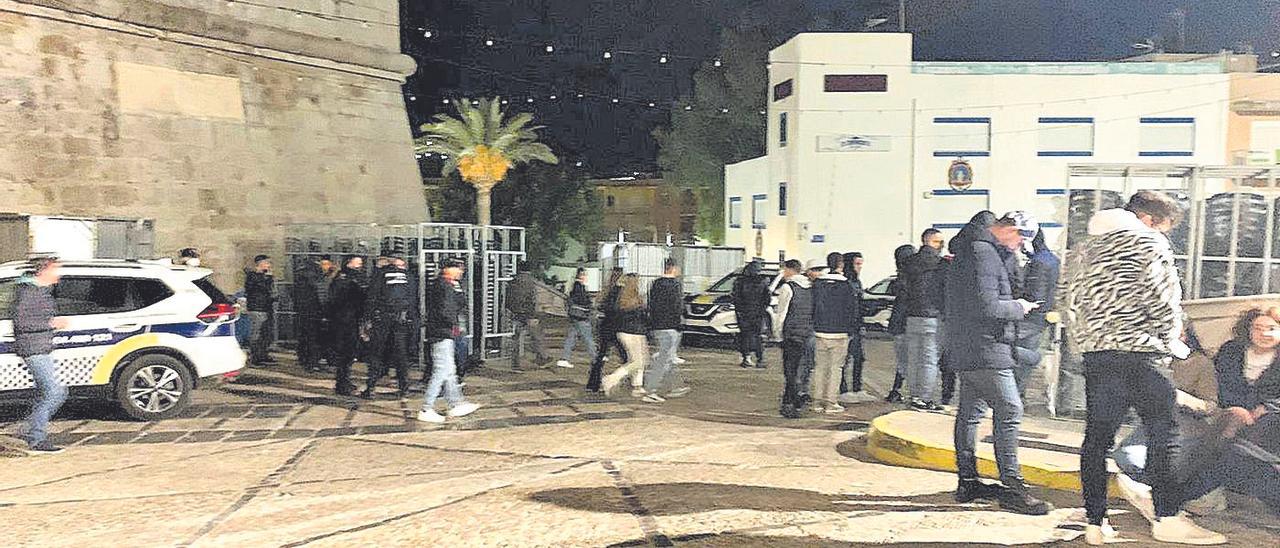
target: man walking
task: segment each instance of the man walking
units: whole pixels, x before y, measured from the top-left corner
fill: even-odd
[[[250,321],[250,360],[254,365],[263,366],[274,364],[275,360],[270,357],[268,350],[271,344],[273,336],[272,324],[276,297],[275,282],[272,272],[272,264],[268,255],[256,255],[254,259],[254,266],[245,270],[245,288],[247,311]]]
[[[294,330],[297,347],[297,357],[299,364],[305,370],[312,373],[320,371],[319,362],[323,340],[323,310],[328,290],[326,273],[331,264],[326,255],[313,260],[303,260],[294,273],[292,288],[294,319]]]
[[[60,280],[60,262],[54,257],[41,257],[31,261],[31,271],[20,278],[16,288],[10,314],[13,324],[15,354],[22,359],[32,376],[37,395],[30,414],[19,435],[27,443],[31,454],[49,454],[63,450],[48,440],[48,424],[67,398],[67,388],[58,380],[56,364],[52,358],[54,331],[67,327],[67,319],[56,316],[53,288]]]
[[[738,350],[742,357],[741,368],[764,368],[762,332],[764,318],[771,300],[768,279],[761,275],[761,263],[757,260],[753,260],[745,266],[742,273],[734,280],[731,296],[736,316],[736,322],[738,326],[737,343]]]
[[[1175,446],[1175,391],[1169,379],[1160,371],[1183,346],[1178,342],[1181,329],[1180,283],[1166,234],[1181,220],[1182,212],[1177,203],[1164,194],[1142,190],[1133,196],[1125,208],[1100,211],[1088,223],[1088,237],[1068,273],[1066,303],[1071,338],[1083,356],[1086,392],[1086,431],[1081,453],[1081,473],[1088,524],[1085,539],[1091,544],[1101,544],[1114,534],[1106,523],[1107,472],[1106,458],[1114,443],[1114,436],[1131,407],[1137,412],[1148,435],[1146,473],[1152,488],[1156,518],[1151,535],[1158,541],[1201,545],[1226,543],[1226,537],[1198,526],[1180,512],[1183,502],[1181,483],[1172,465]]]
[[[517,371],[521,371],[523,350],[526,337],[531,339],[537,367],[544,367],[549,361],[544,348],[541,313],[537,303],[537,282],[529,271],[527,262],[520,262],[517,275],[509,284],[507,290],[506,308],[512,315],[514,326],[512,368]]]
[[[833,413],[843,412],[844,408],[838,402],[842,373],[848,354],[850,334],[861,327],[861,318],[857,318],[857,310],[852,286],[842,274],[842,256],[838,253],[830,253],[827,258],[827,264],[821,276],[812,284],[813,307],[813,322],[816,342],[815,365],[812,390],[813,394],[813,409],[818,412]]]
[[[409,386],[408,375],[408,358],[411,345],[416,345],[414,338],[419,315],[417,282],[407,268],[407,262],[402,257],[396,257],[371,284],[366,299],[364,324],[369,338],[369,373],[365,390],[360,397],[364,399],[374,399],[376,385],[392,366],[397,369],[398,394],[401,399],[406,398]]]
[[[360,321],[363,316],[366,291],[363,278],[363,257],[353,256],[347,259],[341,270],[330,286],[328,312],[332,335],[330,359],[332,365],[336,368],[335,381],[335,394],[342,396],[351,396],[357,387],[350,381],[350,370],[356,354],[359,337]]]
[[[801,375],[806,356],[807,345],[814,336],[813,315],[813,303],[810,280],[803,272],[803,266],[798,260],[792,259],[784,263],[784,281],[778,292],[778,306],[773,319],[775,339],[782,339],[784,384],[780,413],[785,418],[800,418],[800,410],[803,406],[801,380]]]
[[[664,275],[652,283],[649,294],[650,333],[657,346],[657,353],[653,365],[646,370],[644,381],[645,394],[643,401],[650,403],[661,403],[667,398],[682,397],[690,391],[683,381],[675,359],[680,344],[683,313],[683,290],[680,278],[680,268],[675,259],[669,258],[664,262]],[[661,394],[666,393],[665,399]]]
[[[920,250],[906,262],[903,271],[905,296],[894,305],[901,303],[907,316],[906,325],[911,400],[910,407],[922,411],[941,411],[936,395],[939,388],[939,379],[941,315],[940,304],[935,298],[940,293],[937,287],[945,282],[937,277],[943,266],[940,252],[943,246],[943,237],[938,229],[930,228],[922,233]]]
[[[566,368],[574,368],[570,360],[577,339],[581,338],[589,356],[595,357],[596,353],[596,345],[592,333],[592,320],[595,314],[595,309],[591,298],[588,294],[586,287],[587,276],[586,269],[581,267],[576,270],[573,286],[569,295],[566,311],[570,324],[564,343],[562,358],[556,363],[557,367]]]
[[[428,306],[424,316],[424,325],[432,363],[432,372],[418,420],[431,423],[443,423],[446,419],[435,410],[435,403],[442,393],[449,407],[447,413],[448,417],[461,417],[475,412],[481,406],[464,400],[457,378],[455,339],[462,333],[459,320],[466,306],[466,295],[459,281],[464,267],[459,259],[445,259],[441,264],[440,276],[428,285],[426,293]]]
[[[954,428],[954,442],[959,481],[955,497],[958,502],[969,502],[976,499],[996,499],[1002,508],[1029,515],[1044,515],[1052,508],[1049,504],[1032,496],[1022,478],[1018,461],[1018,435],[1023,409],[1012,370],[1015,366],[1013,347],[1016,335],[1015,322],[1024,318],[1037,305],[1013,297],[1011,274],[1017,267],[1015,253],[1021,246],[1024,238],[1034,234],[1038,227],[1028,214],[1014,211],[1007,214],[990,227],[960,241],[954,262],[948,270],[945,322],[954,328],[945,331],[949,367],[956,369],[959,383],[959,405]],[[1002,487],[984,483],[979,480],[976,455],[977,427],[985,412],[984,403],[993,410],[995,456]]]

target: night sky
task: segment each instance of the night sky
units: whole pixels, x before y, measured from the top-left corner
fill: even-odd
[[[512,98],[513,108],[534,112],[546,140],[568,165],[583,161],[583,169],[598,177],[656,171],[657,148],[650,132],[665,122],[672,103],[691,93],[693,72],[716,56],[721,28],[744,22],[768,24],[779,43],[799,31],[855,31],[872,15],[897,9],[894,0],[403,0],[402,37],[404,51],[419,61],[419,69],[404,88],[414,129],[445,107],[441,99],[498,95]],[[1280,0],[908,0],[907,28],[915,34],[916,60],[1092,60],[1121,58],[1135,52],[1129,45],[1148,38],[1172,35],[1169,13],[1180,7],[1186,12],[1186,50],[1209,52],[1248,44],[1270,62],[1269,52],[1280,48]],[[605,51],[619,52],[606,61]]]

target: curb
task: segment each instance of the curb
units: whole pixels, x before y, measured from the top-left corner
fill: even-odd
[[[866,436],[868,453],[876,460],[889,465],[949,472],[956,472],[954,447],[950,444],[945,445],[928,441],[894,424],[892,418],[896,412],[874,418]],[[1080,492],[1081,484],[1078,467],[1064,467],[1034,461],[1024,449],[1019,455],[1022,474],[1028,484],[1057,490]],[[980,449],[977,457],[978,471],[982,477],[995,479],[999,477],[993,455]],[[1109,481],[1109,490],[1113,495],[1118,493],[1114,476],[1114,465],[1109,463],[1111,474]],[[898,413],[912,413],[911,410]]]

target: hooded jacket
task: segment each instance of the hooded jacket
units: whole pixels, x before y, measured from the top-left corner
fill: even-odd
[[[1012,251],[997,242],[992,234],[984,228],[976,228],[953,239],[952,249],[956,251],[955,259],[947,271],[946,285],[945,322],[960,329],[944,329],[946,364],[949,369],[961,371],[987,369],[1010,369],[1016,366],[1013,347],[1017,332],[1015,323],[1025,316],[1022,306],[1015,301],[1011,275],[1017,269],[1016,258]]]
[[[1169,242],[1163,234],[1143,224],[1133,213],[1123,209],[1098,211],[1088,224],[1088,238],[1073,255],[1067,273],[1064,294],[1068,333],[1080,352],[1118,351],[1171,354],[1171,345],[1181,331],[1181,286]]]
[[[788,277],[778,290],[778,306],[773,318],[774,334],[776,339],[806,339],[814,334],[813,317],[813,298],[811,292],[811,283],[805,274],[801,273]]]
[[[769,282],[761,276],[761,264],[753,261],[745,266],[741,275],[734,280],[731,296],[737,318],[737,323],[759,325],[767,310],[771,299],[769,291]]]
[[[905,299],[906,295],[904,273],[905,263],[914,255],[915,251],[912,245],[902,245],[895,249],[894,257],[896,269],[896,276],[889,286],[889,293],[895,297],[894,304],[891,310],[887,330],[890,335],[903,335],[906,331],[906,322],[907,318],[906,307],[898,305],[898,299]]]
[[[342,325],[356,325],[363,316],[366,290],[363,284],[361,272],[344,267],[330,285],[328,307],[328,317],[333,321]]]
[[[943,266],[939,251],[929,246],[922,246],[916,254],[904,261],[902,272],[904,294],[900,301],[896,301],[895,305],[901,304],[907,317],[938,318],[941,314],[940,303],[936,301],[936,287],[944,282],[939,274]]]
[[[833,273],[826,273],[813,282],[811,290],[813,298],[813,324],[815,333],[819,337],[835,335],[840,336],[853,335],[861,326],[853,287],[844,275]]]
[[[261,272],[253,268],[248,268],[244,270],[245,280],[245,293],[248,311],[257,312],[272,312],[276,298],[274,277],[270,274]]]

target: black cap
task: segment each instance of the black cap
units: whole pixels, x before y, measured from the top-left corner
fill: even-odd
[[[254,264],[258,263],[271,258],[267,255],[261,254],[260,255],[256,255],[254,258]]]
[[[181,258],[199,258],[200,255],[197,249],[192,247],[180,249],[179,256]]]
[[[465,268],[465,264],[462,260],[454,258],[447,258],[441,261],[440,266],[442,269],[451,268]]]

